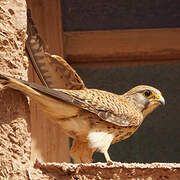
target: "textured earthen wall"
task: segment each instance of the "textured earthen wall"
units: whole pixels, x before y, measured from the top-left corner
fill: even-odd
[[[30,123],[28,102],[25,96],[14,90],[9,89],[7,90],[0,91],[0,179],[5,179],[10,178],[14,179],[21,174],[23,175],[23,171],[29,159],[30,155]],[[24,53],[24,49],[23,49],[26,39],[26,20],[24,19],[26,16],[26,6],[25,1],[10,0],[8,1],[0,1],[0,70],[7,73],[11,74],[19,78],[27,79],[28,61]]]
[[[20,93],[14,90],[10,89],[4,89],[3,91],[1,87],[0,92],[0,179],[4,180],[8,179],[15,180],[27,179],[33,174],[39,179],[50,179],[44,175],[39,170],[33,169],[32,164],[29,159],[30,159],[30,151],[31,139],[30,134],[31,130],[30,123],[30,115],[28,101],[26,97]],[[25,0],[1,0],[0,3],[0,71],[10,74],[18,78],[27,79],[28,61],[24,51],[26,38],[27,37],[26,32],[26,4]]]

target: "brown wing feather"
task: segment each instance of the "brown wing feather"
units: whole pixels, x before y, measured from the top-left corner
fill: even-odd
[[[51,66],[51,69],[54,70],[55,73],[57,77],[55,78],[57,79],[61,78],[64,84],[64,88],[66,89],[77,90],[84,89],[86,88],[84,83],[83,82],[81,78],[76,72],[62,57],[55,55],[50,55],[49,53],[45,53],[45,54],[48,58],[48,62]]]
[[[52,55],[46,52],[48,48],[46,47],[44,42],[41,37],[40,37],[31,17],[31,14],[29,9],[28,11],[28,38],[26,42],[26,50],[30,58],[32,64],[34,68],[42,83],[47,87],[53,88],[76,89],[84,89],[85,87],[84,83],[80,77],[72,67],[61,57],[60,56]]]
[[[75,91],[57,90],[60,92],[64,91],[63,92],[71,97],[71,103],[93,113],[97,114],[100,118],[106,121],[110,122],[119,126],[138,126],[142,120],[143,118],[142,114],[136,111],[135,107],[131,104],[122,96],[117,95],[112,93],[100,90],[92,89],[84,89],[86,90]]]

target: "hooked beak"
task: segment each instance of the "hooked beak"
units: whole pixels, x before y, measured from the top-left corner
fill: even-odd
[[[160,95],[153,100],[159,103],[164,106],[165,104],[165,100],[163,96],[161,95]]]

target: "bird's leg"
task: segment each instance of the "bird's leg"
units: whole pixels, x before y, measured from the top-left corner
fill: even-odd
[[[107,164],[108,165],[112,165],[113,163],[113,162],[110,158],[109,153],[108,155],[108,151],[105,151],[104,154]]]
[[[90,143],[90,147],[97,149],[99,151],[104,154],[106,160],[108,165],[112,164],[112,162],[108,153],[108,150],[114,137],[114,135],[112,134],[107,133],[109,132],[105,132],[99,131],[101,132],[95,131],[93,131],[88,134],[88,138]]]

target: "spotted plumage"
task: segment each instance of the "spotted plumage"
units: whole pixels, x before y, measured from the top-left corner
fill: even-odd
[[[16,79],[0,73],[0,83],[7,87],[9,87],[18,90],[31,98],[41,105],[43,110],[64,129],[65,133],[75,139],[71,152],[76,162],[91,162],[91,158],[94,151],[98,150],[103,153],[107,161],[110,162],[111,160],[108,154],[108,149],[111,144],[127,138],[135,132],[141,124],[146,116],[161,104],[166,103],[160,91],[153,87],[144,85],[138,86],[121,95],[119,95],[96,89],[69,90],[61,89],[52,89],[41,86],[34,83]]]
[[[136,110],[133,105],[128,100],[122,96],[101,90],[93,89],[86,89],[82,90],[58,90],[59,92],[63,92],[68,95],[69,95],[70,99],[66,100],[68,101],[79,107],[89,111],[96,114],[102,119],[108,122],[110,122],[116,125],[125,126],[137,126],[143,119],[143,118],[142,114],[137,111]]]

